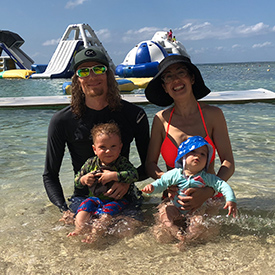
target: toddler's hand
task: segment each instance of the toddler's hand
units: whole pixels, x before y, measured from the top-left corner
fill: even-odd
[[[109,182],[114,181],[118,181],[117,172],[106,170],[104,170],[104,171],[100,173],[96,173],[97,178],[98,176],[98,181],[102,183],[104,185]]]
[[[90,187],[94,184],[96,178],[94,173],[90,172],[92,173],[87,173],[87,174],[81,177],[80,181],[82,185],[86,185]]]

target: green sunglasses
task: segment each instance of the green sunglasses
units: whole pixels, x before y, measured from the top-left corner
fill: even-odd
[[[88,67],[82,68],[77,70],[76,74],[77,76],[82,78],[87,77],[90,75],[90,71],[92,70],[95,75],[101,75],[106,73],[107,69],[108,68],[104,65],[97,65],[92,67]]]

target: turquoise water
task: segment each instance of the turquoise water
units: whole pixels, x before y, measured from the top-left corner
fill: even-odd
[[[178,269],[187,270],[192,274],[209,274],[213,272],[220,274],[271,274],[275,267],[275,186],[274,182],[275,164],[275,135],[274,131],[275,111],[275,104],[259,103],[219,105],[226,117],[236,163],[236,172],[229,181],[237,196],[240,216],[235,220],[226,217],[224,211],[214,220],[223,227],[221,233],[214,242],[191,247],[186,252],[180,252],[171,244],[157,244],[151,234],[150,227],[145,226],[135,236],[119,240],[109,237],[100,248],[81,243],[79,238],[67,239],[66,235],[73,227],[61,225],[58,220],[61,216],[57,208],[49,202],[43,186],[42,177],[44,162],[48,122],[57,109],[0,109],[0,198],[1,202],[0,241],[1,252],[0,259],[0,274],[92,274],[96,273],[101,274],[161,274],[178,274]],[[237,90],[264,88],[275,92],[275,63],[237,63],[235,64],[222,64],[198,65],[207,85],[212,91]],[[0,97],[14,96],[61,95],[65,79],[47,80],[13,80],[0,79]],[[67,151],[61,173],[65,196],[71,195],[73,187],[73,177],[69,155]],[[151,105],[143,105],[151,123],[154,115],[161,108]],[[160,200],[156,195],[151,200],[147,199],[144,209],[152,208]],[[132,146],[131,161],[138,166],[137,154],[134,145]],[[151,180],[137,184],[140,188]],[[139,93],[144,91],[134,91]]]

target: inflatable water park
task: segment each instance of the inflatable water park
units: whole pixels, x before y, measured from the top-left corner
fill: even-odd
[[[108,53],[92,28],[87,24],[74,24],[68,26],[61,39],[50,61],[47,65],[43,64],[34,64],[34,61],[24,52],[20,48],[24,42],[23,38],[11,31],[0,31],[0,78],[23,78],[27,79],[50,78],[70,78],[73,74],[73,69],[72,64],[74,56],[79,49],[83,47],[95,46],[101,49],[106,55],[109,61],[110,65],[117,77],[117,81],[121,91],[131,91],[138,88],[145,88],[148,83],[157,72],[157,66],[161,60],[170,54],[183,54],[188,56],[187,52],[183,45],[178,41],[172,42],[168,40],[166,32],[162,31],[156,33],[151,40],[143,41],[137,44],[126,56],[123,62],[116,67],[113,62]],[[69,82],[63,84],[63,92],[70,92]],[[2,56],[3,52],[7,56]]]
[[[63,78],[71,78],[73,74],[73,57],[79,49],[91,46],[95,46],[104,52],[108,59],[111,67],[115,74],[121,92],[130,92],[136,89],[144,89],[157,72],[157,67],[161,60],[167,56],[173,54],[184,55],[190,58],[183,44],[178,41],[169,40],[166,31],[159,31],[155,33],[151,40],[142,41],[134,46],[127,54],[122,63],[116,66],[92,28],[87,24],[72,24],[67,27],[55,51],[48,64],[34,64],[34,61],[20,48],[25,41],[16,33],[9,31],[0,31],[0,78],[44,79]],[[246,91],[235,91],[211,92],[209,96],[205,98],[206,101],[215,103],[224,102],[270,101],[275,99],[275,93],[262,88]],[[71,82],[67,81],[63,83],[62,91],[67,96],[61,97],[54,96],[50,98],[46,97],[40,98],[33,97],[22,101],[27,106],[39,105],[37,106],[67,105],[69,101],[71,92]],[[21,106],[15,98],[0,98],[0,107],[12,107]],[[135,103],[148,103],[144,95],[127,95],[125,99]]]

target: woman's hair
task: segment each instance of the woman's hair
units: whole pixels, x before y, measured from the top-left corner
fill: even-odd
[[[72,78],[72,88],[71,105],[72,111],[78,118],[82,117],[85,112],[86,108],[85,99],[85,95],[82,90],[81,86],[78,80],[78,77],[75,73]],[[107,75],[107,84],[108,88],[107,95],[107,102],[109,107],[111,111],[119,110],[121,106],[121,97],[117,81],[115,79],[113,71],[112,71],[109,66],[108,69],[106,73]]]
[[[115,122],[111,122],[107,123],[101,123],[94,126],[91,131],[91,135],[94,143],[95,138],[99,135],[104,134],[109,136],[112,135],[117,135],[120,139],[121,141],[121,134],[120,130],[118,126]]]

